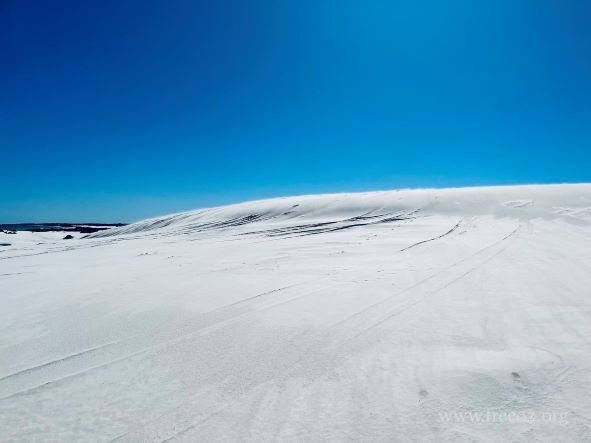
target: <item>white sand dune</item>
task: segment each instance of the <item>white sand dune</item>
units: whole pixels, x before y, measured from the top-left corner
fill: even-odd
[[[0,233],[0,244],[9,237],[11,246],[0,247],[0,441],[275,441],[528,442],[591,441],[591,184],[397,191],[293,197],[252,202],[161,217],[67,241],[50,238],[21,240]]]

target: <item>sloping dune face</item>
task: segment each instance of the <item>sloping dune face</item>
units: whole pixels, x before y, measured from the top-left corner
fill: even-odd
[[[591,441],[591,185],[559,185],[431,190],[414,190],[293,197],[252,202],[161,217],[67,241],[15,242],[0,248],[0,426],[2,440],[31,441],[433,441]]]

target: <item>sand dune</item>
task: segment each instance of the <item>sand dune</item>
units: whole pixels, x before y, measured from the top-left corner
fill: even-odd
[[[0,425],[2,440],[101,441],[452,441],[591,441],[591,184],[392,191],[292,197],[243,203],[156,218],[66,241],[47,236],[41,239],[0,234],[0,270]]]

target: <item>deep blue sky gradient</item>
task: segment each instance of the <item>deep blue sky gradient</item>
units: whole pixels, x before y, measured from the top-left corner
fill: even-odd
[[[0,222],[53,221],[130,221],[153,215],[255,198],[292,194],[414,187],[591,181],[591,3],[582,1],[459,0],[443,1],[250,0],[174,1],[32,1],[4,0],[0,4]]]

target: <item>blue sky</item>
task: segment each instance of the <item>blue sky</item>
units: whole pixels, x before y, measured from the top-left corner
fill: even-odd
[[[415,187],[591,181],[591,3],[582,1],[348,1],[344,0],[250,1],[27,1],[7,0],[0,2],[0,223],[35,221],[130,221],[153,215],[262,197],[294,194]]]

